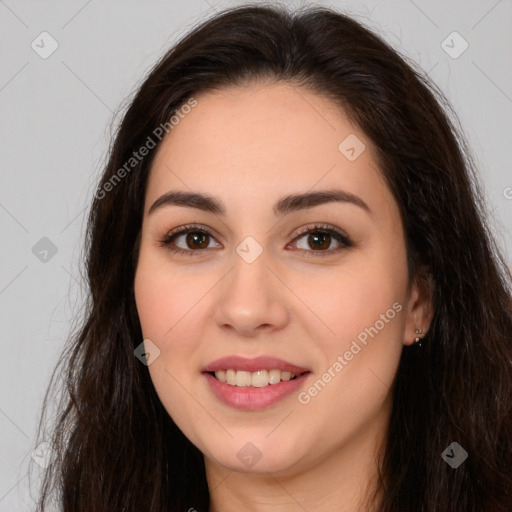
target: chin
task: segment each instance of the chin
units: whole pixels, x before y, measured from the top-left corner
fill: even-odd
[[[279,473],[285,474],[293,472],[293,470],[299,463],[302,455],[298,453],[297,446],[284,446],[280,438],[279,442],[273,443],[265,442],[252,442],[247,440],[234,442],[231,440],[226,446],[224,452],[219,451],[220,446],[216,445],[213,450],[206,456],[218,464],[231,471],[243,473],[261,474],[270,473],[274,474]]]

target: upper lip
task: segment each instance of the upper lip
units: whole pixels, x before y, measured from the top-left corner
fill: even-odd
[[[238,370],[253,372],[260,370],[267,369],[265,370],[277,369],[281,371],[287,371],[293,374],[300,374],[310,371],[305,368],[300,367],[291,363],[275,357],[267,356],[262,356],[255,358],[246,358],[239,356],[228,356],[216,360],[206,366],[202,370],[202,372],[213,372],[221,370],[233,369]]]

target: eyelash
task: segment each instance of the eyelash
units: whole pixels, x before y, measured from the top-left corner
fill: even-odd
[[[322,256],[335,254],[346,248],[351,247],[355,244],[351,241],[348,237],[338,230],[326,225],[315,224],[314,226],[309,226],[300,231],[294,239],[294,241],[300,239],[306,234],[317,233],[327,234],[332,236],[335,240],[341,244],[340,248],[333,250],[319,251],[298,249],[307,253],[316,253],[314,257],[317,255]],[[168,250],[174,253],[190,256],[194,256],[205,251],[205,249],[197,250],[186,250],[175,247],[171,247],[171,243],[179,236],[183,234],[194,233],[199,233],[213,238],[212,234],[199,225],[194,224],[184,226],[167,234],[164,238],[158,241]]]

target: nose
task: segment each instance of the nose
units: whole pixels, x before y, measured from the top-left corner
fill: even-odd
[[[236,254],[234,261],[234,266],[225,278],[218,291],[219,297],[214,313],[214,318],[218,326],[225,330],[230,330],[240,336],[249,337],[256,337],[261,333],[269,333],[283,328],[289,321],[289,311],[287,304],[289,292],[275,271],[268,266],[268,261],[264,252],[254,261],[250,264]]]

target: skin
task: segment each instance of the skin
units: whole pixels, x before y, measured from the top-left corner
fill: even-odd
[[[286,83],[261,82],[197,95],[198,104],[170,131],[159,147],[147,187],[139,260],[134,283],[137,308],[144,337],[159,347],[160,355],[147,367],[161,402],[180,429],[204,454],[212,511],[357,511],[367,489],[374,490],[376,473],[392,406],[391,386],[403,347],[413,343],[418,328],[426,332],[432,316],[430,291],[414,280],[410,289],[403,229],[397,205],[379,171],[375,151],[369,139],[329,99]],[[231,408],[216,399],[200,370],[207,364],[227,355],[257,356],[270,354],[312,371],[299,391],[307,391],[329,368],[335,376],[306,404],[300,403],[296,392],[264,410],[250,411]],[[330,202],[275,218],[271,208],[283,195],[339,188],[361,197],[371,210],[371,214],[352,203]],[[226,208],[225,216],[171,204],[147,214],[154,201],[169,190],[201,192],[217,198]],[[173,245],[197,254],[175,255],[159,242],[172,230],[190,223],[199,223],[211,233],[199,250],[181,234]],[[348,349],[359,334],[379,320],[397,302],[403,308],[374,335],[339,373],[332,366]],[[310,248],[307,234],[298,238],[298,229],[325,223],[344,232],[355,244],[348,248],[329,237],[321,249]],[[352,162],[337,147],[349,134],[355,134],[367,148]],[[235,249],[249,235],[262,247],[263,253],[249,265]],[[248,441],[261,452],[261,459],[249,469],[236,455]]]

